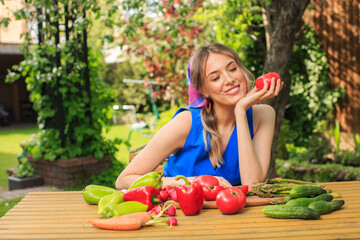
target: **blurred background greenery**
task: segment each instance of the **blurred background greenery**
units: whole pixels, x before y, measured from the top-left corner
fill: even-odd
[[[150,136],[170,119],[177,108],[187,105],[186,67],[191,53],[197,46],[213,42],[224,43],[238,52],[244,64],[256,77],[263,74],[266,57],[269,53],[269,36],[264,21],[264,10],[268,11],[274,18],[272,24],[276,24],[275,17],[278,2],[272,1],[231,0],[225,1],[180,1],[176,0],[162,1],[123,1],[122,6],[113,1],[84,1],[84,5],[91,2],[88,18],[88,43],[93,53],[90,57],[94,59],[93,68],[105,93],[110,92],[106,99],[111,99],[109,105],[118,107],[112,109],[108,108],[101,113],[107,121],[100,122],[105,126],[102,132],[104,139],[122,139],[122,143],[116,145],[117,150],[115,154],[117,161],[113,168],[93,178],[94,183],[112,186],[115,179],[129,161],[129,150],[138,148],[148,142]],[[322,43],[318,38],[311,24],[302,22],[295,35],[286,82],[289,86],[288,98],[276,148],[276,167],[278,176],[317,182],[324,181],[359,180],[360,148],[358,131],[348,134],[348,148],[342,150],[339,136],[340,130],[336,122],[335,109],[346,97],[344,85],[331,85],[329,74],[329,62]],[[17,165],[16,156],[22,152],[20,142],[29,139],[30,135],[39,131],[37,127],[0,129],[0,158],[1,162],[0,171]],[[155,129],[144,129],[147,134],[139,134],[135,130],[127,143],[131,126],[142,121]],[[160,119],[156,120],[152,100],[160,113]],[[0,186],[6,187],[6,176],[0,175]],[[143,80],[143,84],[122,81],[125,79]],[[136,107],[134,112],[124,109],[125,104]],[[76,100],[68,98],[69,104],[77,105]],[[310,10],[316,7],[311,3],[306,8]],[[40,104],[40,99],[33,99],[36,105]],[[48,115],[52,109],[48,112],[42,109],[43,115]],[[110,55],[119,54],[110,60]],[[18,12],[23,16],[29,16]]]

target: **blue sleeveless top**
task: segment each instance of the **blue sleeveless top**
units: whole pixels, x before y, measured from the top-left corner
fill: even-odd
[[[202,175],[209,175],[224,177],[228,182],[234,186],[241,185],[238,156],[238,146],[236,124],[224,152],[223,157],[224,162],[221,166],[214,169],[209,158],[209,153],[205,148],[205,143],[203,137],[203,127],[201,121],[201,109],[197,108],[180,108],[173,117],[182,111],[187,110],[191,112],[192,118],[192,122],[191,129],[184,145],[183,148],[168,157],[168,161],[164,167],[164,174],[168,177],[174,177],[178,175],[183,175],[187,177]],[[253,125],[252,106],[246,111],[251,138],[253,138]],[[208,143],[210,143],[210,136],[208,132],[207,138]]]

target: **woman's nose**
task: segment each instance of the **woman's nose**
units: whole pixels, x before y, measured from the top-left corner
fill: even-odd
[[[234,81],[234,79],[232,75],[228,73],[226,73],[225,76],[225,83],[228,84],[235,82]]]

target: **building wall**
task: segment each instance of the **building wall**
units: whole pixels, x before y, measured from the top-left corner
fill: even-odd
[[[13,44],[20,44],[24,41],[23,40],[20,36],[22,32],[26,31],[26,22],[22,20],[20,21],[10,21],[10,22],[7,28],[3,27],[0,27],[0,44],[8,43]],[[23,5],[21,1],[12,0],[10,1],[5,1],[6,5],[4,5],[0,4],[0,14],[1,18],[11,16],[11,11],[14,11],[18,9]]]
[[[24,79],[20,79],[16,82],[11,84],[5,83],[5,78],[8,72],[11,67],[20,63],[24,58],[20,50],[20,46],[23,41],[21,34],[27,30],[27,26],[25,21],[10,21],[9,25],[5,28],[4,26],[0,26],[0,105],[4,110],[10,114],[10,122],[36,122],[36,115],[32,108],[32,105],[29,101],[29,93],[26,89],[26,85]],[[11,20],[12,12],[22,7],[23,1],[19,0],[9,0],[5,1],[5,5],[0,4],[0,18],[10,17]]]
[[[329,62],[331,83],[333,87],[344,84],[347,97],[336,110],[336,117],[339,122],[342,131],[351,132],[360,132],[360,40],[359,36],[360,30],[360,0],[312,0],[311,3],[316,7],[312,10],[307,10],[304,16],[305,21],[311,23],[315,30],[319,38],[322,42]]]

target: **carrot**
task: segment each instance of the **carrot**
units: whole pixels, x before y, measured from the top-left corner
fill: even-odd
[[[139,229],[144,226],[155,225],[166,225],[165,223],[167,220],[158,216],[153,217],[147,212],[140,212],[136,213],[133,213],[107,219],[91,219],[84,223],[90,223],[94,226],[99,228],[113,230],[134,230]]]
[[[135,218],[140,220],[141,221],[145,222],[151,220],[152,218],[151,214],[147,212],[136,212],[138,213],[133,213],[120,216],[116,217],[113,217],[113,219],[120,218]]]
[[[135,230],[139,229],[144,225],[144,221],[139,220],[139,218],[132,218],[134,217],[127,218],[123,217],[117,218],[113,217],[115,218],[105,219],[92,219],[87,221],[91,223],[91,224],[97,227],[102,229],[115,230]]]

